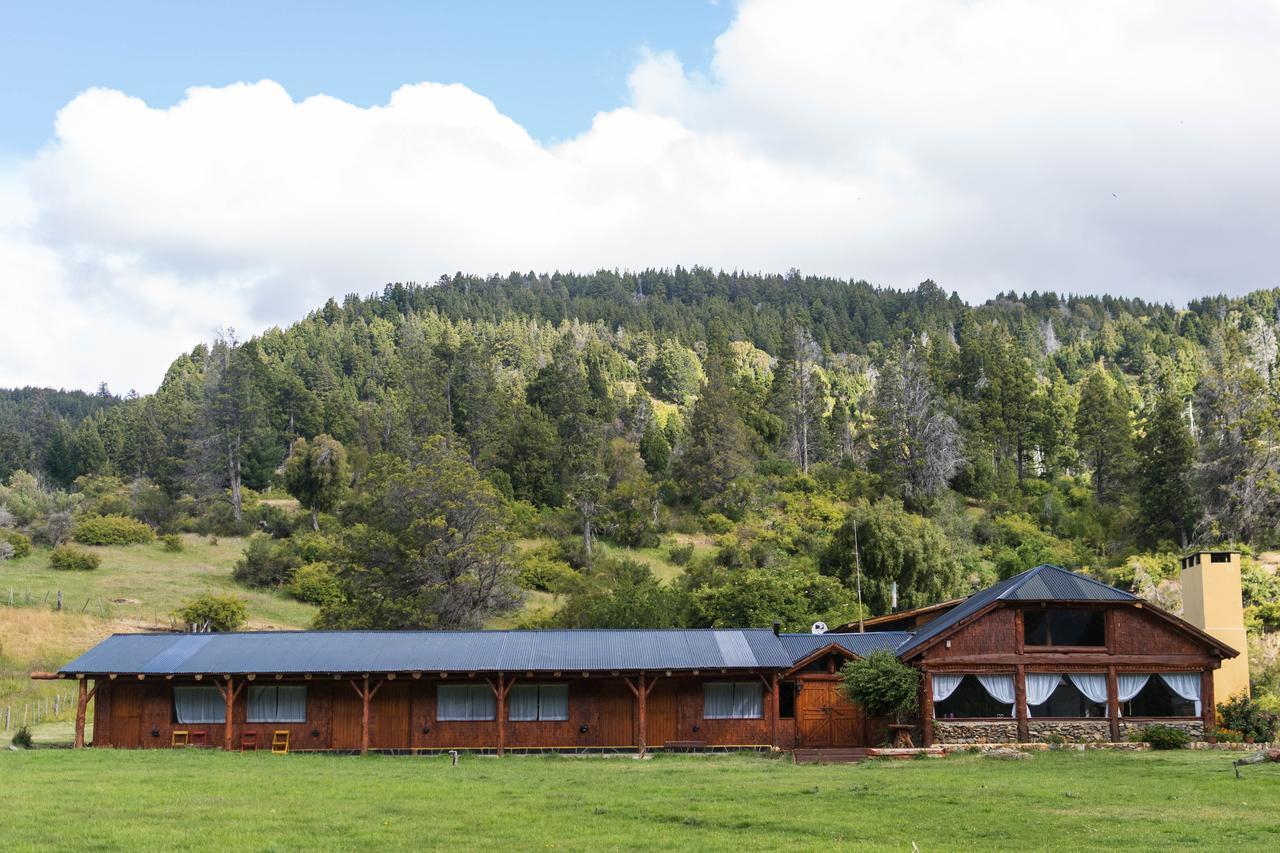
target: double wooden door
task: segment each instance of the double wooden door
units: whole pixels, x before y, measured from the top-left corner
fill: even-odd
[[[844,697],[838,690],[839,681],[833,678],[821,679],[806,679],[799,682],[800,688],[796,698],[796,714],[798,745],[807,748],[861,747],[866,745],[865,718],[861,707]]]

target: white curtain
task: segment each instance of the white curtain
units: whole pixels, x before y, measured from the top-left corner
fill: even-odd
[[[1201,715],[1201,674],[1197,672],[1186,672],[1184,673],[1160,673],[1160,676],[1170,689],[1184,699],[1194,703],[1194,712],[1197,717]]]
[[[1013,674],[980,674],[976,677],[991,697],[1001,704],[1011,705],[1015,704],[1014,678]]]
[[[1119,703],[1127,702],[1136,696],[1146,685],[1150,677],[1150,674],[1118,674],[1117,679],[1118,694],[1117,699]]]
[[[1107,679],[1105,674],[1097,673],[1072,673],[1067,676],[1074,685],[1086,698],[1092,702],[1106,705],[1108,701]]]
[[[1063,677],[1059,674],[1025,673],[1027,716],[1031,717],[1031,708],[1047,701],[1061,682]]]
[[[568,719],[568,684],[563,684],[539,685],[539,719],[546,721],[563,721]]]
[[[763,717],[763,703],[762,684],[758,682],[741,682],[737,683],[705,683],[704,688],[704,719],[758,719]]]
[[[222,696],[216,687],[174,687],[174,704],[177,721],[182,724],[205,723],[225,723],[226,704]]]
[[[532,721],[538,719],[538,686],[533,684],[518,684],[512,687],[507,700],[510,721]]]
[[[964,674],[933,673],[931,678],[932,682],[932,693],[933,701],[938,702],[946,700],[956,690],[963,679]]]
[[[734,707],[734,685],[730,683],[705,683],[704,688],[704,718],[708,719],[727,718],[732,718]]]
[[[493,692],[487,684],[442,685],[437,687],[437,721],[482,721],[493,720],[495,716],[496,702]]]
[[[248,699],[247,722],[306,722],[306,686],[250,686]]]

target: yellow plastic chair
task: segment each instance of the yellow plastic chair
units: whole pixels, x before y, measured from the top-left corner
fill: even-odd
[[[289,750],[289,730],[275,730],[273,734],[271,745],[271,752],[274,754],[287,754]]]

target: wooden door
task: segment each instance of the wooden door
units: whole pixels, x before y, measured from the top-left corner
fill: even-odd
[[[332,686],[333,693],[331,706],[332,726],[331,749],[357,749],[361,748],[362,701],[349,682],[343,681],[335,681]]]
[[[111,718],[110,725],[111,745],[120,748],[136,748],[142,746],[142,731],[144,691],[142,685],[117,684],[111,686],[110,706]]]
[[[674,681],[668,677],[658,680],[647,697],[646,712],[646,744],[651,747],[660,747],[666,742],[676,740],[678,728],[677,717],[677,696]]]
[[[370,747],[377,749],[406,749],[411,746],[410,725],[410,684],[402,682],[384,682],[371,701],[370,720],[371,718]]]
[[[861,708],[840,694],[837,680],[803,680],[796,701],[797,738],[800,746],[810,748],[858,747],[865,745],[865,729]]]

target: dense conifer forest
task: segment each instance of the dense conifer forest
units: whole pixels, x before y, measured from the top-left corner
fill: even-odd
[[[0,391],[0,534],[57,545],[83,516],[133,517],[162,532],[256,533],[236,573],[245,585],[285,588],[321,606],[320,625],[469,627],[504,615],[526,625],[787,625],[856,619],[858,571],[864,613],[923,604],[961,594],[1044,561],[1083,570],[1177,608],[1176,553],[1191,543],[1239,545],[1251,556],[1280,539],[1280,376],[1277,372],[1280,290],[1202,299],[1182,308],[1122,298],[1008,293],[972,307],[929,281],[908,292],[793,272],[774,276],[676,268],[631,274],[455,276],[428,286],[393,284],[374,296],[333,300],[290,327],[243,340],[230,331],[175,358],[155,393],[124,396],[31,389]],[[1280,624],[1276,576],[1248,557],[1245,592],[1256,627]],[[656,551],[679,575],[659,578],[640,556]],[[306,512],[281,509],[287,491]],[[538,595],[555,604],[520,609]]]

